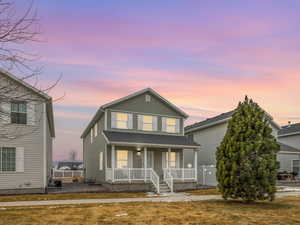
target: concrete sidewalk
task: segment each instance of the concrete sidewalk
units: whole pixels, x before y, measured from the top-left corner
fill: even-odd
[[[85,204],[101,204],[116,203],[139,202],[181,202],[192,201],[213,200],[222,199],[221,195],[189,195],[182,193],[175,193],[167,196],[152,197],[146,198],[130,198],[108,199],[90,199],[68,200],[57,200],[35,201],[28,201],[6,202],[0,202],[0,208],[6,207],[23,206],[37,206],[58,205],[62,205]],[[283,192],[275,194],[278,199],[279,198],[290,196],[300,196],[300,192]]]

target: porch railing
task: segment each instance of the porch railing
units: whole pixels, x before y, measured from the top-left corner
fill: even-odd
[[[62,178],[60,179],[65,178],[71,178],[79,176],[82,177],[83,175],[83,170],[62,170],[52,169],[52,178],[55,179]]]
[[[164,177],[165,177],[167,172],[169,172],[171,176],[172,176],[174,180],[184,180],[182,181],[191,180],[196,180],[196,172],[195,168],[165,168],[164,171]]]
[[[155,187],[158,194],[160,190],[159,185],[159,178],[155,171],[151,168],[114,168],[116,169],[107,168],[106,171],[106,180],[109,180],[115,182],[122,181],[126,181],[130,182],[133,181],[146,181],[144,182],[150,181]]]
[[[170,189],[170,190],[173,194],[173,176],[171,174],[170,170],[165,170],[164,175],[164,180]]]

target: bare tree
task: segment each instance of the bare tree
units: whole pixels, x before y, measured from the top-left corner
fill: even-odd
[[[25,129],[21,126],[11,126],[9,125],[12,119],[12,115],[11,111],[13,102],[26,102],[26,110],[34,112],[34,118],[29,118],[30,122],[38,125],[41,121],[42,115],[41,106],[46,100],[46,104],[52,104],[52,99],[46,94],[57,85],[61,78],[60,76],[57,81],[47,87],[42,88],[38,85],[39,81],[38,77],[42,69],[32,65],[35,60],[37,60],[37,55],[24,51],[24,44],[30,42],[37,42],[40,31],[40,26],[36,11],[33,6],[33,1],[29,2],[27,8],[21,13],[19,12],[17,3],[11,0],[0,0],[0,85],[0,139],[13,139],[34,132],[39,126],[32,126],[32,129]],[[41,94],[39,96],[30,91],[14,79],[10,79],[4,74],[9,74],[13,77],[12,73],[16,75],[16,77],[20,82],[24,82],[25,86],[30,82],[30,88]]]

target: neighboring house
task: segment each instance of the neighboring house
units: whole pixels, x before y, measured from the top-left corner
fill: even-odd
[[[1,70],[0,75],[1,98],[0,101],[0,194],[19,193],[41,193],[45,192],[51,171],[52,159],[52,139],[55,137],[52,104],[51,97],[28,84],[9,73]]]
[[[286,161],[285,166],[285,168],[283,168],[283,171],[288,171],[292,170],[293,172],[297,172],[297,170],[299,175],[300,171],[300,123],[295,123],[297,124],[289,124],[285,126],[282,127],[278,134],[278,140],[282,143],[290,146],[298,150],[298,153],[295,152],[288,154],[285,155],[285,159],[281,159]]]
[[[194,158],[197,159],[198,145],[184,136],[184,120],[189,116],[180,109],[161,96],[151,88],[147,88],[122,98],[101,106],[81,136],[83,140],[83,153],[85,169],[85,177],[87,182],[91,181],[105,185],[109,188],[116,191],[125,190],[150,190],[153,185],[158,192],[167,189],[171,190],[186,189],[195,187],[197,174],[197,168],[185,168],[184,163],[184,152],[188,149],[193,150]]]
[[[185,127],[185,132],[186,136],[197,143],[201,143],[201,150],[198,154],[198,167],[205,165],[216,165],[216,156],[215,156],[217,149],[224,137],[227,130],[228,122],[231,118],[234,112],[235,111],[230,111],[200,122],[195,123],[189,126]],[[281,141],[283,140],[279,138],[279,142],[281,149],[277,156],[277,159],[280,164],[280,170],[285,171],[291,171],[291,164],[292,160],[296,160],[300,158],[299,157],[300,150],[299,150],[291,145]],[[270,115],[268,115],[270,123],[270,125],[273,130],[273,134],[276,138],[280,130],[280,126],[275,123]]]

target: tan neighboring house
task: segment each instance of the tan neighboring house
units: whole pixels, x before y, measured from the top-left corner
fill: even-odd
[[[52,102],[51,97],[28,84],[8,72],[0,70],[0,91],[2,99],[0,99],[0,194],[19,193],[43,193],[46,191],[49,175],[50,177],[52,162],[52,141],[55,136]]]
[[[159,192],[166,192],[194,188],[197,182],[197,164],[193,167],[189,166],[185,163],[184,154],[187,151],[192,151],[194,160],[197,161],[197,154],[200,146],[187,138],[184,134],[184,120],[189,116],[179,108],[164,98],[151,88],[147,88],[101,106],[84,131],[81,137],[83,140],[83,151],[86,181],[100,183],[114,191],[148,191],[153,190]]]

